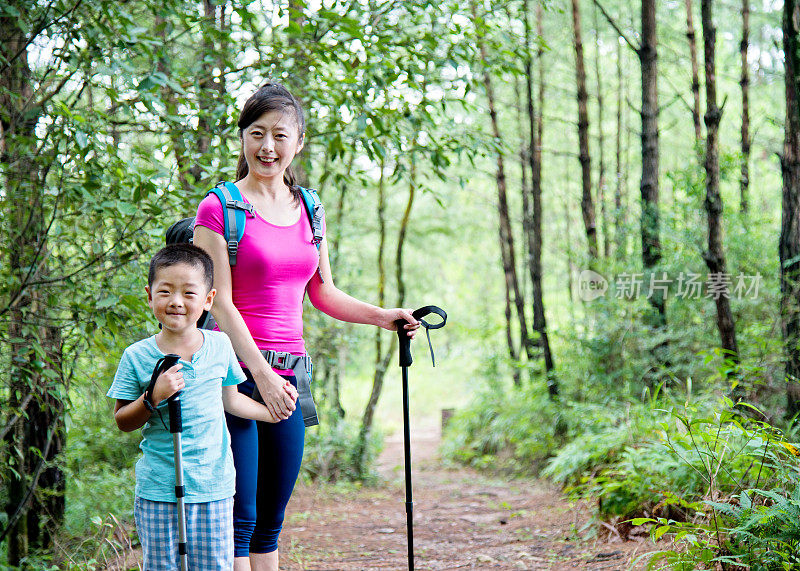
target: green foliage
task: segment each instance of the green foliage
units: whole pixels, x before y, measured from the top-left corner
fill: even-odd
[[[558,406],[546,398],[538,388],[513,388],[506,391],[485,389],[476,396],[470,407],[460,411],[451,418],[444,439],[442,454],[444,458],[464,463],[480,469],[486,468],[528,474],[536,473],[546,458],[556,450],[559,441],[554,435],[556,425],[563,420]]]
[[[363,457],[364,465],[363,473],[359,473],[353,463],[353,451],[360,446],[359,427],[353,423],[330,415],[319,427],[306,430],[305,450],[301,470],[302,477],[314,481],[330,482],[347,481],[356,481],[375,482],[377,476],[372,469],[383,445],[383,435],[379,430],[375,430],[368,436]]]
[[[716,564],[763,570],[792,569],[798,562],[798,522],[800,493],[796,481],[800,454],[794,445],[786,441],[782,433],[767,423],[742,416],[740,410],[732,410],[732,402],[725,399],[712,415],[698,415],[696,409],[687,405],[686,410],[672,415],[677,425],[684,430],[673,433],[667,445],[673,455],[701,477],[702,489],[685,491],[674,483],[670,487],[670,502],[683,508],[683,517],[675,518],[673,514],[632,519],[634,525],[651,525],[651,534],[655,540],[669,533],[677,547],[658,552],[650,562],[651,567],[662,561],[678,569],[712,568]]]
[[[643,295],[633,300],[607,298],[581,304],[567,288],[584,246],[573,217],[580,200],[570,90],[574,71],[561,40],[571,15],[548,1],[544,27],[546,94],[543,166],[544,293],[561,396],[557,405],[546,398],[540,363],[513,364],[506,356],[492,176],[497,152],[505,153],[511,216],[520,212],[520,166],[513,161],[522,134],[515,83],[526,56],[517,6],[491,11],[472,21],[459,3],[412,0],[389,4],[332,2],[265,6],[247,1],[240,3],[64,1],[24,3],[14,0],[1,8],[20,28],[26,57],[36,98],[23,107],[36,130],[26,134],[3,130],[4,146],[15,159],[1,162],[4,192],[0,193],[5,245],[0,256],[0,372],[7,381],[0,393],[0,426],[17,411],[15,402],[40,380],[69,416],[65,472],[68,477],[66,530],[74,540],[83,531],[98,541],[77,549],[89,568],[103,557],[93,547],[106,541],[109,518],[128,514],[138,437],[115,430],[103,395],[122,347],[153,330],[141,293],[148,258],[173,219],[191,214],[208,184],[232,177],[238,144],[235,122],[237,103],[268,77],[286,82],[304,103],[308,116],[307,144],[300,160],[310,185],[319,187],[329,213],[331,255],[338,286],[361,299],[376,301],[376,173],[383,163],[389,192],[387,255],[395,245],[394,233],[411,189],[418,190],[403,265],[408,306],[435,296],[452,316],[438,349],[437,390],[466,393],[486,384],[475,403],[452,420],[445,445],[446,457],[472,465],[535,474],[548,460],[546,473],[574,493],[596,498],[604,518],[646,513],[676,521],[707,511],[707,475],[713,467],[717,503],[734,497],[759,465],[763,494],[753,490],[754,511],[786,504],[791,487],[767,487],[781,470],[753,459],[764,437],[749,439],[753,426],[715,411],[710,398],[694,399],[691,414],[668,395],[644,405],[639,400],[660,382],[668,393],[683,392],[693,379],[703,379],[703,393],[726,390],[710,298],[668,297],[668,330],[653,329],[651,309]],[[730,272],[765,277],[758,295],[733,300],[743,364],[737,382],[773,421],[782,413],[784,390],[779,329],[776,239],[780,217],[779,170],[772,157],[782,130],[775,11],[765,8],[752,16],[762,30],[752,82],[751,115],[759,118],[751,174],[751,212],[736,214],[738,153],[723,148],[721,157],[727,255]],[[692,144],[689,113],[678,102],[688,87],[682,61],[674,60],[676,27],[660,26],[662,109],[661,267],[673,280],[684,271],[705,275],[702,148]],[[373,330],[336,324],[318,313],[306,320],[305,338],[320,371],[317,383],[342,376],[342,385],[368,385],[374,367]],[[622,138],[619,227],[598,218],[598,236],[622,236],[596,267],[608,277],[640,271],[638,211],[632,188],[639,169],[636,144]],[[597,56],[598,86],[606,94],[605,124],[591,126],[603,134],[612,128],[611,64],[622,58],[622,133],[635,133],[635,55],[619,43],[618,35],[602,23],[597,42],[585,43],[587,63]],[[331,421],[308,431],[305,478],[342,479],[354,477],[348,460],[358,443],[356,425]],[[496,83],[502,140],[485,136],[482,127],[488,119],[474,80],[484,70],[475,65],[475,24],[487,40],[489,72],[503,80]],[[5,335],[22,292],[35,292],[38,303],[20,309],[20,337]],[[722,141],[736,141],[736,97],[730,97],[721,127]],[[605,208],[610,209],[613,182],[606,160]],[[23,93],[2,83],[0,96],[18,102]],[[767,542],[772,531],[752,524],[746,532]],[[514,369],[523,373],[525,388],[506,387]],[[59,331],[58,347],[48,347],[44,326]],[[43,215],[36,232],[20,232],[37,212]],[[392,304],[398,287],[390,278],[384,297]],[[370,462],[377,455],[377,430],[367,446]],[[1,465],[17,451],[5,444],[0,449]],[[0,487],[0,510],[8,509],[8,489]],[[736,19],[720,23],[722,36],[730,33]],[[735,74],[719,73],[730,92]],[[722,556],[710,542],[702,557]],[[333,399],[332,380],[320,392]],[[355,398],[348,415],[363,405]],[[661,20],[671,8],[658,6]]]

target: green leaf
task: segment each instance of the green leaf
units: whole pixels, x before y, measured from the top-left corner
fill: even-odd
[[[107,294],[107,295],[98,300],[94,307],[101,309],[108,308],[113,306],[117,304],[119,299],[118,297],[113,295]]]
[[[655,529],[653,533],[653,540],[656,541],[660,538],[667,532],[671,529],[672,526],[668,525],[662,525]]]
[[[122,214],[128,216],[132,216],[136,214],[140,209],[135,205],[127,202],[122,202],[117,203],[117,210]]]
[[[75,140],[80,149],[85,149],[88,145],[88,138],[86,133],[80,131],[76,131],[75,136]]]

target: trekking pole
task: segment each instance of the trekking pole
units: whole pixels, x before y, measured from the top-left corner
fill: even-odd
[[[167,399],[170,425],[169,429],[173,436],[173,446],[175,470],[175,490],[178,521],[178,550],[181,571],[188,571],[187,536],[184,498],[185,492],[183,477],[182,454],[182,422],[180,392],[177,392]],[[157,363],[151,382],[151,387],[159,375],[176,364],[180,358],[177,354],[169,354]]]
[[[410,347],[410,340],[404,327],[407,322],[403,319],[395,320],[399,342],[399,364],[402,370],[403,409],[404,425],[404,463],[405,479],[408,549],[408,562],[410,571],[414,571],[413,532],[413,508],[411,466],[410,427],[408,377],[408,368],[413,362]],[[445,325],[447,316],[443,309],[433,306],[426,306],[412,312],[412,316],[419,321],[425,329],[430,349],[433,367],[435,363],[429,332],[430,329],[438,329]],[[433,313],[440,317],[442,321],[430,323],[421,318]]]

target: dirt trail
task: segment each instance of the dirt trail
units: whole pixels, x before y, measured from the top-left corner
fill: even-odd
[[[655,549],[646,537],[624,543],[618,539],[584,540],[587,531],[580,532],[589,518],[586,506],[570,504],[553,488],[541,482],[490,477],[469,469],[446,469],[438,458],[439,433],[427,432],[412,436],[415,566],[419,570],[465,569],[564,570],[578,569],[607,570],[629,569],[634,558]],[[407,555],[402,436],[389,439],[379,462],[379,470],[386,481],[380,487],[340,492],[325,486],[299,485],[288,508],[286,522],[281,537],[282,569],[309,571],[407,569]]]

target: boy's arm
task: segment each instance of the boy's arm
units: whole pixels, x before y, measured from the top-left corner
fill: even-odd
[[[224,410],[229,413],[243,418],[272,423],[279,422],[280,418],[275,418],[268,408],[239,392],[235,385],[222,387],[222,397]]]
[[[114,411],[114,416],[118,427],[125,432],[130,432],[140,428],[150,419],[151,414],[144,404],[144,394],[133,401],[121,399],[117,399]],[[152,402],[153,406],[158,406],[161,401],[169,397],[176,392],[182,390],[185,386],[181,369],[182,365],[178,363],[160,374],[153,389]]]
[[[125,432],[130,432],[140,428],[149,420],[151,414],[146,408],[144,404],[144,394],[134,401],[130,401],[121,399],[117,399],[114,411],[114,417],[118,427]]]

